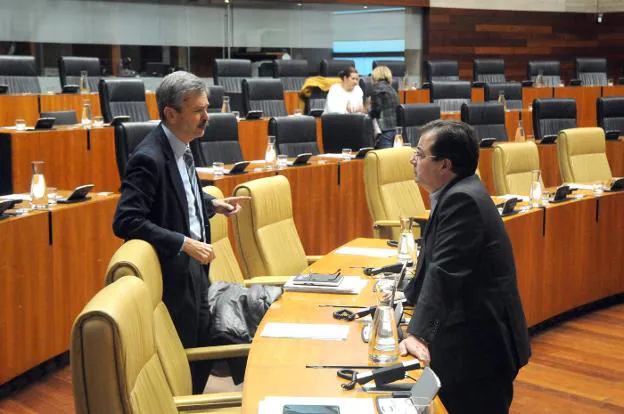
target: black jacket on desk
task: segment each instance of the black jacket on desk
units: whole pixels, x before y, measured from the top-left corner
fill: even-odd
[[[190,237],[190,229],[188,207],[184,187],[172,149],[160,124],[139,144],[129,159],[122,185],[120,198],[114,220],[113,229],[116,235],[124,239],[140,239],[149,242],[157,251],[163,275],[163,300],[171,312],[175,312],[176,306],[189,291],[191,280],[187,277],[190,257],[180,250],[185,236]],[[208,218],[215,214],[211,201],[214,197],[202,192],[201,204],[204,215],[206,242],[210,243],[210,226]]]
[[[527,326],[517,286],[516,273],[511,243],[497,209],[477,176],[454,180],[442,190],[423,235],[424,250],[420,253],[415,277],[406,288],[406,297],[416,306],[407,332],[428,342],[432,368],[444,382],[465,381],[476,378],[509,375],[515,376],[520,368],[528,362],[530,351]]]

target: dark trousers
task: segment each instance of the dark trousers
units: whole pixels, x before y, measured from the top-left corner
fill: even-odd
[[[513,397],[513,380],[515,376],[503,376],[478,379],[469,381],[449,383],[445,384],[443,381],[439,394],[442,401],[449,414],[507,414],[511,405]]]
[[[384,131],[378,135],[376,139],[375,148],[378,149],[392,148],[394,143],[395,131],[393,130],[387,130],[389,131]]]
[[[180,339],[184,348],[192,348],[212,345],[210,339],[210,323],[211,319],[207,296],[209,285],[207,273],[207,267],[203,266],[190,257],[187,275],[181,274],[180,277],[189,277],[185,292],[176,301],[175,306],[168,304],[170,313]],[[193,390],[193,394],[202,394],[212,367],[212,361],[196,361],[190,363]]]

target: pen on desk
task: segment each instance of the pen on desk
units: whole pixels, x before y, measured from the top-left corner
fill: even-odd
[[[363,308],[367,308],[368,306],[347,305],[333,304],[320,304],[317,306],[322,307],[326,307],[345,308],[359,308],[357,309]]]

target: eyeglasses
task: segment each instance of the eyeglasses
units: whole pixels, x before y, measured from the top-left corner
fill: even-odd
[[[430,158],[437,159],[438,157],[434,155],[428,155],[424,154],[424,150],[422,148],[418,147],[417,146],[414,152],[414,156],[419,159]]]

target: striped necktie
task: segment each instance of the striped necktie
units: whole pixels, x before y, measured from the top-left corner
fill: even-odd
[[[200,208],[198,186],[196,175],[196,171],[195,167],[192,153],[190,147],[187,147],[183,155],[183,159],[188,173],[189,180],[194,197],[195,201],[195,211],[200,224],[201,234],[202,240],[206,242],[205,236],[204,223],[203,218],[203,214]]]

